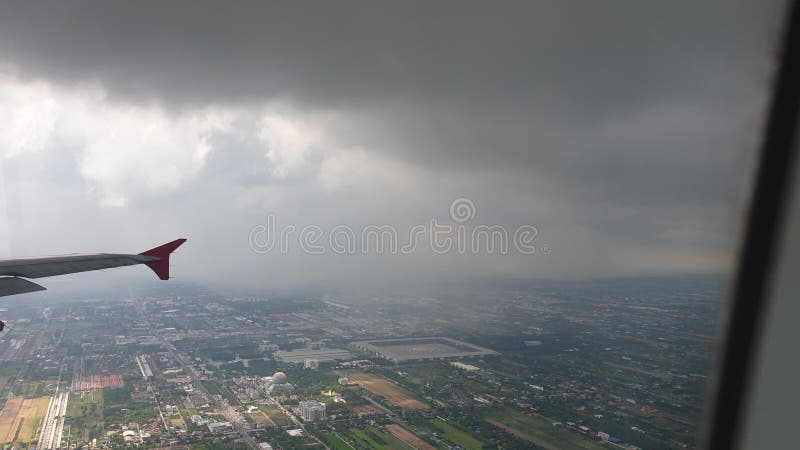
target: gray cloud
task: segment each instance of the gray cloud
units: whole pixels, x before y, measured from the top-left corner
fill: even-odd
[[[82,220],[61,220],[67,240],[34,236],[47,230],[10,224],[6,234],[20,248],[84,246],[94,241],[77,236],[89,217],[95,241],[113,244],[120,234],[105,231],[121,224],[124,239],[140,242],[165,234],[188,234],[200,243],[186,248],[191,276],[234,279],[269,272],[271,282],[352,281],[364,276],[386,280],[485,273],[561,277],[643,272],[724,270],[729,263],[764,102],[781,2],[550,2],[326,2],[240,2],[228,7],[202,2],[49,3],[7,2],[0,5],[0,70],[17,82],[43,81],[56,93],[102,90],[102,100],[60,100],[84,105],[85,122],[66,128],[60,118],[44,153],[16,156],[23,172],[36,173],[34,185],[5,189],[26,196],[25,223],[36,223],[53,191],[82,210]],[[245,246],[248,229],[274,210],[293,223],[389,223],[405,225],[445,215],[451,199],[463,196],[474,199],[484,222],[504,224],[535,223],[555,250],[548,259],[473,257],[359,258],[253,255]],[[159,141],[160,149],[197,143],[199,134],[209,151],[200,161],[177,153],[167,160],[157,150],[103,161],[102,151],[88,151],[104,126],[90,109],[146,108],[148,120],[180,123],[180,133]],[[320,129],[321,136],[278,151],[284,141],[263,138],[263,111],[284,104],[292,122],[284,132],[289,137]],[[208,110],[235,110],[233,121],[217,128],[197,124]],[[100,206],[104,197],[124,197],[125,207],[114,211]],[[79,139],[63,129],[80,128],[86,122],[99,124]],[[120,133],[137,123],[118,111]],[[132,173],[109,170],[116,164],[129,164]],[[176,183],[151,183],[153,177],[173,177]],[[179,177],[158,169],[175,166]],[[74,106],[59,109],[66,117]],[[57,208],[50,215],[70,214]]]
[[[673,2],[436,2],[328,2],[241,2],[223,9],[214,2],[155,2],[59,4],[28,2],[5,3],[0,26],[3,53],[31,74],[70,81],[102,81],[114,94],[179,103],[251,101],[276,95],[286,95],[313,102],[347,103],[403,99],[447,99],[455,103],[498,102],[503,109],[510,103],[527,109],[532,100],[579,114],[638,107],[660,100],[685,100],[730,93],[729,86],[756,73],[735,69],[761,60],[778,8],[758,2],[705,2],[688,6]]]

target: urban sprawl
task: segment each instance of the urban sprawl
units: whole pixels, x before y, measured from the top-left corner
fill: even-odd
[[[397,293],[326,294],[297,296],[231,297],[196,286],[173,283],[162,291],[128,290],[101,298],[15,301],[3,299],[1,313],[10,329],[0,336],[0,446],[21,449],[88,449],[122,447],[192,449],[470,449],[491,448],[666,449],[695,447],[703,399],[718,322],[719,292],[711,279],[584,282],[580,283],[513,283],[513,287],[477,286]]]

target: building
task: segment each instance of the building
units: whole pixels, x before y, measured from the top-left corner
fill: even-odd
[[[293,391],[294,387],[289,383],[285,373],[281,372],[277,372],[271,377],[266,377],[266,389],[269,394],[276,394],[285,393]]]
[[[225,432],[229,431],[233,429],[232,423],[225,421],[222,422],[216,422],[208,423],[207,425],[209,432],[216,433],[221,432]]]
[[[315,422],[325,420],[326,416],[326,408],[325,404],[315,401],[302,401],[299,403],[300,409],[300,416],[307,422]]]
[[[339,379],[338,377],[338,382],[340,385],[347,386],[355,385],[357,383],[355,383],[348,378],[346,377],[340,377]]]
[[[306,359],[304,362],[304,368],[307,369],[312,369],[314,370],[319,369],[319,360],[313,359]]]
[[[272,343],[268,341],[262,341],[258,346],[259,351],[266,352],[274,352],[279,350],[279,346],[276,344]]]
[[[424,338],[402,338],[352,342],[351,344],[354,348],[371,356],[376,356],[384,358],[395,363],[411,361],[442,360],[456,358],[460,359],[472,357],[481,357],[499,355],[499,353],[487,348],[445,337],[426,337]]]
[[[454,367],[465,371],[470,372],[480,371],[480,368],[473,365],[461,363],[462,362],[451,362],[450,364]]]
[[[276,351],[274,354],[275,358],[284,363],[304,363],[305,360],[312,359],[322,362],[332,362],[342,360],[348,360],[353,359],[353,353],[347,350],[336,348],[315,348],[304,348],[288,351]]]

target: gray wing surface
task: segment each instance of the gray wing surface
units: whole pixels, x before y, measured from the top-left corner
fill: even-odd
[[[0,276],[9,276],[29,278],[39,278],[74,273],[112,268],[136,265],[159,259],[153,256],[124,254],[89,254],[87,255],[74,255],[51,257],[18,259],[10,260],[0,260]]]
[[[111,254],[107,253],[89,254],[82,254],[46,257],[0,260],[0,296],[4,296],[45,290],[46,288],[27,279],[33,279],[75,273],[144,264],[154,271],[159,278],[163,280],[169,279],[169,257],[171,253],[186,241],[186,239],[179,239],[138,254]]]

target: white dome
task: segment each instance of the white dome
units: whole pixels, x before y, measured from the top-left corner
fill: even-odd
[[[284,372],[276,372],[272,377],[272,384],[283,384],[287,383],[287,378]]]

